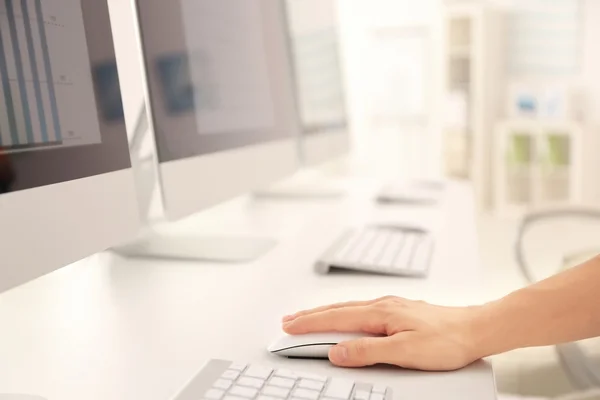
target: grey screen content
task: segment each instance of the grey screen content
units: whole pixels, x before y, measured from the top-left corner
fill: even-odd
[[[129,168],[130,164],[129,152],[107,2],[106,0],[0,0],[0,193],[11,192],[83,178]]]
[[[137,9],[157,147],[160,163],[177,160],[293,137],[296,131],[297,116],[279,100],[283,93],[288,93],[289,49],[282,47],[276,39],[286,35],[284,2],[269,0],[252,1],[244,0],[137,0]]]
[[[346,96],[344,88],[337,17],[336,2],[332,0],[286,0],[287,7],[288,29],[292,53],[296,88],[296,93],[303,133],[312,134],[347,129],[348,121],[346,106]]]

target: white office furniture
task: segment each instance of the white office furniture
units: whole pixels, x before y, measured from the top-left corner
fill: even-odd
[[[494,149],[494,181],[495,211],[501,214],[511,214],[550,207],[580,204],[583,200],[583,127],[575,121],[526,119],[522,118],[503,121],[496,128],[496,135]]]
[[[478,208],[489,208],[491,201],[491,185],[489,181],[492,165],[490,158],[493,136],[492,129],[499,112],[499,97],[503,67],[502,37],[503,21],[502,15],[496,7],[485,2],[447,2],[444,6],[444,10],[442,26],[447,39],[444,44],[443,65],[443,95],[446,115],[442,128],[442,136],[445,158],[445,174],[450,177],[471,180],[474,185]]]
[[[186,262],[130,260],[102,254],[15,289],[0,296],[0,392],[23,392],[43,395],[50,399],[72,400],[121,399],[169,400],[212,358],[264,364],[391,386],[397,397],[403,399],[496,400],[493,372],[490,363],[480,361],[458,372],[428,373],[388,368],[339,369],[324,361],[288,360],[269,353],[266,347],[281,334],[280,321],[282,316],[303,308],[350,299],[366,299],[390,294],[450,305],[462,305],[485,301],[480,273],[473,199],[469,184],[450,183],[440,208],[380,206],[372,200],[381,183],[364,181],[352,185],[352,194],[342,201],[322,201],[272,202],[241,198],[181,222],[176,229],[184,230],[199,226],[212,232],[269,234],[278,239],[281,244],[260,260],[247,264],[207,264],[202,269]],[[435,230],[439,241],[427,279],[402,279],[378,276],[324,276],[313,273],[313,263],[347,224],[380,221],[414,223]]]

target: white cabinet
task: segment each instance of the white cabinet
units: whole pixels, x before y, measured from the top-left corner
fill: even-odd
[[[583,128],[577,123],[571,121],[515,120],[502,121],[496,128],[496,135],[494,165],[495,209],[500,213],[512,213],[563,205],[570,205],[581,203],[583,190],[582,169],[582,156],[583,152],[582,137]]]
[[[501,47],[503,23],[502,15],[498,10],[484,2],[461,2],[457,3],[445,3],[443,11],[443,36],[444,40],[443,69],[443,78],[444,119],[442,123],[442,135],[444,162],[444,174],[451,178],[465,179],[473,182],[479,208],[488,209],[492,202],[492,188],[490,179],[492,168],[491,156],[492,150],[493,126],[499,115],[500,106],[498,93],[502,90],[503,52]]]

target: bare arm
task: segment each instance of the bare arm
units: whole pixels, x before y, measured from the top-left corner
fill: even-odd
[[[512,293],[498,301],[483,306],[476,327],[478,334],[482,356],[495,354],[518,348],[557,344],[600,336],[600,257],[596,257],[574,268]]]
[[[518,348],[558,344],[592,337],[600,336],[600,256],[577,267],[523,289],[514,292],[499,300],[479,306],[467,307],[445,307],[394,297],[386,297],[374,300],[336,304],[300,312],[283,318],[283,329],[291,334],[332,331],[359,331],[382,335],[382,337],[366,338],[340,344],[332,348],[329,358],[333,363],[342,366],[355,367],[384,363],[408,368],[428,370],[451,370],[460,368],[478,359]]]

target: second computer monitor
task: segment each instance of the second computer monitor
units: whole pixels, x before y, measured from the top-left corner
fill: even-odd
[[[339,35],[336,0],[286,0],[287,10],[288,26],[294,71],[297,103],[302,129],[301,153],[303,166],[313,166],[336,158],[349,152],[349,133]]]
[[[287,41],[285,11],[283,2],[268,0],[253,1],[241,0],[137,0],[137,10],[148,88],[149,114],[156,141],[165,213],[168,219],[177,219],[237,195],[260,188],[292,174],[298,167],[298,121],[294,100],[292,69]]]

